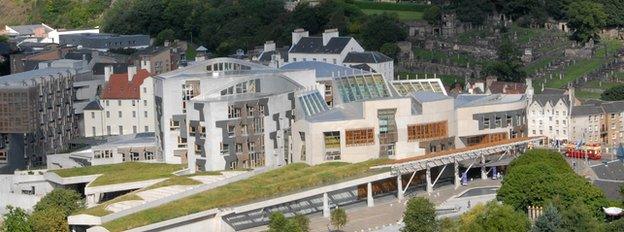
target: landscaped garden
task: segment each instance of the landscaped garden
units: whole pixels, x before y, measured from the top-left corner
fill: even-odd
[[[68,177],[83,176],[101,174],[98,178],[93,181],[89,186],[97,186],[122,183],[141,181],[154,179],[165,178],[173,176],[173,172],[183,169],[185,165],[172,164],[133,162],[127,162],[119,164],[102,165],[65,169],[54,170],[50,172],[55,173],[61,177]]]
[[[339,162],[335,162],[312,166],[301,163],[292,164],[240,181],[229,184],[178,200],[105,223],[104,227],[111,231],[121,231],[146,225],[215,208],[239,205],[284,195],[300,191],[351,179],[380,173],[389,170],[379,169],[371,170],[370,167],[388,163],[386,159],[379,159],[354,164]]]

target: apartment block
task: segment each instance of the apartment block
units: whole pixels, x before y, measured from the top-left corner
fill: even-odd
[[[17,169],[40,167],[46,164],[45,154],[55,153],[67,149],[67,142],[78,134],[77,126],[75,122],[73,105],[74,93],[73,84],[76,73],[76,69],[49,67],[0,77],[0,173],[10,173]]]
[[[144,69],[139,70],[134,66],[128,66],[126,73],[118,74],[113,74],[113,67],[108,65],[105,69],[105,84],[101,94],[100,99],[93,101],[84,108],[84,135],[87,137],[116,135],[124,135],[155,131],[155,104],[153,88],[154,83],[150,73]]]

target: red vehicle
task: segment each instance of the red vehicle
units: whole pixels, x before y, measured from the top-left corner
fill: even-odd
[[[593,160],[600,160],[601,158],[601,146],[597,144],[589,144],[581,146],[578,149],[575,144],[569,143],[566,146],[566,155],[567,157],[583,159],[587,158]]]

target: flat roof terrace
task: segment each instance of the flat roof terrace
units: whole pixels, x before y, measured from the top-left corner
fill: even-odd
[[[51,172],[56,174],[62,178],[96,175],[101,175],[91,182],[89,186],[98,186],[116,184],[132,182],[155,179],[170,177],[174,175],[174,172],[183,169],[186,165],[173,164],[153,163],[131,162],[125,162],[127,163],[104,165],[92,166],[76,168],[53,170]]]

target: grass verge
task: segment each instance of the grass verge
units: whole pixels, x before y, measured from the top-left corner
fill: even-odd
[[[246,179],[213,189],[182,199],[130,215],[106,223],[102,225],[110,231],[121,231],[207,210],[227,206],[234,206],[280,196],[310,188],[336,183],[344,180],[376,174],[385,170],[371,170],[370,167],[388,163],[388,159],[381,159],[352,164],[337,162],[328,163],[315,166],[310,166],[301,163],[293,164]]]
[[[139,181],[169,177],[173,176],[173,172],[181,170],[185,165],[154,163],[131,162],[107,165],[102,165],[76,168],[53,170],[53,172],[62,177],[70,177],[103,174],[90,184],[91,187],[105,185],[122,183]]]

